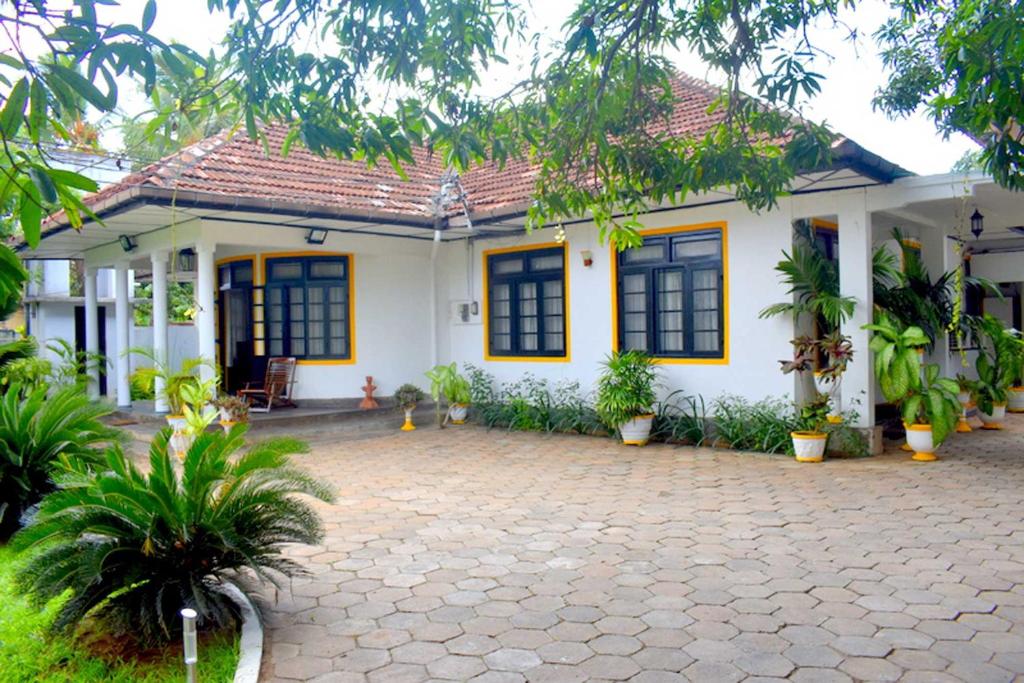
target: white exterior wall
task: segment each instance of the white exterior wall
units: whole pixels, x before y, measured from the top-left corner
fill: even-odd
[[[787,299],[774,267],[792,244],[792,220],[788,205],[759,216],[736,204],[652,213],[641,218],[647,230],[716,222],[726,222],[726,328],[727,360],[719,364],[692,362],[660,364],[663,393],[681,389],[688,395],[700,394],[708,401],[725,393],[736,394],[755,400],[770,396],[794,395],[794,377],[781,374],[777,360],[791,357],[792,320],[784,316],[763,320],[757,316],[765,306]],[[554,242],[554,230],[548,229],[519,237],[473,240],[467,250],[466,242],[444,244],[441,256],[439,309],[441,362],[471,363],[486,370],[501,382],[513,381],[528,373],[551,380],[577,380],[586,391],[592,388],[603,359],[610,353],[613,344],[611,250],[598,242],[598,229],[590,222],[565,227],[568,250],[568,274],[570,357],[568,362],[485,360],[484,320],[479,316],[468,324],[455,320],[453,307],[460,302],[477,301],[483,313],[483,252],[503,247]],[[593,266],[584,267],[580,252],[587,249],[593,253]],[[470,270],[467,284],[467,257]]]
[[[195,326],[190,323],[169,323],[168,328],[168,356],[171,366],[175,368],[180,367],[184,360],[195,357],[198,352],[197,332]],[[153,326],[135,326],[133,330],[133,347],[153,349]],[[136,355],[131,359],[131,367],[133,371],[139,367],[151,365],[150,359]]]

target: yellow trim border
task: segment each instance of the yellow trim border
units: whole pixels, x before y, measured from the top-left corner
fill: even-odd
[[[356,344],[356,329],[355,306],[356,289],[355,284],[356,271],[354,254],[349,252],[319,251],[306,250],[305,251],[267,252],[259,253],[260,263],[261,284],[265,284],[267,280],[267,260],[292,257],[339,256],[346,257],[348,262],[348,271],[347,275],[349,315],[348,322],[350,337],[350,358],[344,359],[327,359],[297,360],[297,365],[321,366],[332,365],[353,365],[357,363]]]
[[[567,240],[562,242],[548,242],[491,249],[482,251],[482,297],[483,343],[483,357],[485,361],[534,363],[539,362],[553,362],[564,363],[571,362],[571,308],[570,289],[569,244]],[[491,255],[549,249],[563,248],[563,285],[565,340],[565,353],[561,356],[495,356],[490,354],[489,347],[489,283],[488,260]]]
[[[644,237],[649,236],[717,229],[721,231],[722,265],[722,289],[723,345],[721,358],[654,358],[653,363],[668,365],[728,365],[730,357],[730,322],[728,222],[724,220],[686,225],[642,230],[638,233]],[[619,352],[618,291],[618,256],[615,244],[610,242],[609,247],[610,258],[611,320],[612,339],[611,347],[614,352]]]

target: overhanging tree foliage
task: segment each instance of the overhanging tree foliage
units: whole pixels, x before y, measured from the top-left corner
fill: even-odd
[[[0,57],[0,131],[4,144],[0,206],[12,199],[28,244],[37,244],[43,212],[59,205],[76,228],[88,213],[77,194],[93,188],[91,181],[37,162],[24,150],[50,134],[67,139],[66,112],[85,105],[103,113],[114,109],[122,82],[136,79],[155,105],[142,137],[166,136],[176,121],[201,122],[211,111],[226,112],[257,139],[265,122],[288,121],[290,134],[279,152],[299,142],[315,152],[393,165],[401,173],[415,146],[424,146],[460,171],[481,162],[528,158],[541,168],[529,221],[535,226],[590,213],[620,246],[637,243],[638,214],[653,202],[678,201],[690,193],[728,185],[752,209],[770,208],[796,172],[829,162],[830,132],[797,116],[800,103],[818,92],[823,76],[812,69],[819,50],[807,36],[815,23],[833,20],[854,0],[642,0],[632,3],[580,0],[558,36],[533,35],[523,4],[514,0],[348,0],[208,0],[208,9],[228,11],[233,21],[222,48],[232,62],[212,64],[193,48],[159,41],[149,34],[159,3],[147,0],[136,24],[104,22],[115,0],[76,0],[71,9],[50,0],[0,0],[0,12],[10,46]],[[1020,1],[971,0],[951,6],[914,0],[890,0],[903,14],[878,33],[894,78],[878,101],[889,113],[900,113],[926,102],[945,130],[963,130],[986,142],[986,166],[1007,186],[1019,185],[1020,119]],[[678,103],[668,54],[678,47],[694,51],[725,83],[712,112],[718,124],[701,135],[668,134],[665,120]],[[482,85],[489,67],[511,60],[529,65],[526,75],[498,95]],[[158,85],[161,70],[177,85],[180,96],[164,97]]]

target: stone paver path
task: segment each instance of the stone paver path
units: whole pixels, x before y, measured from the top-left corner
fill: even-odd
[[[657,681],[1011,681],[1024,672],[1024,416],[1013,416],[1012,432],[957,435],[940,462],[919,465],[898,451],[881,457],[801,465],[781,457],[663,446],[636,449],[593,438],[523,434],[473,428],[416,431],[357,441],[322,440],[302,462],[338,488],[338,504],[321,507],[328,531],[323,546],[293,552],[312,571],[270,604],[266,680],[405,682],[436,680],[489,682],[610,680]]]

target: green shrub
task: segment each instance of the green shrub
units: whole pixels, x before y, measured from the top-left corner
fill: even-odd
[[[469,379],[475,417],[488,427],[502,427],[511,430],[590,434],[608,433],[578,383],[574,381],[560,381],[551,386],[547,380],[538,378],[527,372],[521,380],[501,385],[498,389],[493,378],[480,368],[467,364],[466,373]]]
[[[726,395],[715,400],[713,407],[715,432],[719,440],[726,442],[734,449],[758,451],[768,453],[782,453],[791,451],[791,432],[796,429],[798,422],[792,405],[787,400],[768,398],[754,402],[735,396]]]
[[[154,372],[152,367],[140,367],[131,373],[129,377],[130,396],[132,401],[151,400],[155,400]]]
[[[80,468],[84,464],[102,462],[102,451],[95,447],[108,445],[122,438],[119,431],[103,424],[99,419],[112,412],[108,407],[93,403],[75,386],[64,387],[51,394],[46,384],[27,390],[15,383],[0,398],[0,540],[5,539],[18,528],[23,513],[54,488],[53,473],[68,468]]]
[[[144,475],[116,445],[106,452],[106,470],[73,473],[61,479],[62,488],[44,499],[36,519],[15,538],[19,547],[31,549],[32,554],[18,578],[20,587],[41,604],[70,589],[71,596],[55,616],[54,629],[70,629],[91,612],[114,634],[134,634],[143,642],[164,642],[180,632],[179,610],[186,606],[196,609],[206,627],[223,625],[233,619],[233,604],[216,589],[216,585],[246,569],[260,581],[301,572],[300,566],[282,555],[285,543],[318,543],[324,533],[316,512],[295,493],[331,502],[332,494],[319,479],[290,465],[289,455],[307,451],[305,443],[283,437],[257,443],[241,454],[246,426],[237,424],[228,434],[219,432],[200,434],[185,455],[180,474],[168,453],[169,430],[160,431],[149,451],[150,472]]]
[[[675,391],[656,406],[655,417],[652,428],[651,439],[656,440],[681,443],[701,447],[710,441],[713,425],[707,416],[703,397],[684,396],[681,391]]]

